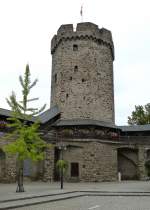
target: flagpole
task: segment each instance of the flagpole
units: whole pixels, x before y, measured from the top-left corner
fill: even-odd
[[[80,12],[81,18],[81,22],[83,22],[83,5],[82,3]]]

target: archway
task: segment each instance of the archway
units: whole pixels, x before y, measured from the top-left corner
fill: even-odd
[[[145,160],[146,158],[145,163],[145,164],[147,175],[150,179],[150,149],[149,149],[147,150],[146,151],[146,155],[145,155],[146,157]]]
[[[0,151],[0,182],[2,178],[3,179],[5,176],[6,164],[5,160],[6,162],[6,157],[5,153],[1,148]]]
[[[129,148],[119,148],[118,151],[118,172],[122,173],[121,174],[121,179],[124,180],[137,180],[138,178],[138,151],[137,149]]]

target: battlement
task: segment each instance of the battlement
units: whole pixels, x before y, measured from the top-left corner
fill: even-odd
[[[78,23],[76,29],[77,30],[73,30],[73,24],[61,25],[57,32],[57,35],[54,35],[51,42],[51,53],[53,54],[57,48],[60,42],[63,40],[79,39],[82,38],[82,39],[86,38],[92,39],[98,43],[101,44],[101,43],[105,44],[110,47],[112,54],[113,60],[114,58],[114,49],[111,32],[108,30],[103,28],[99,29],[97,25],[89,22],[86,22],[82,23]]]
[[[91,31],[96,32],[98,30],[98,26],[95,24],[89,22],[86,22],[82,23],[78,23],[77,26],[76,30],[77,32],[80,31],[78,32],[83,31]]]

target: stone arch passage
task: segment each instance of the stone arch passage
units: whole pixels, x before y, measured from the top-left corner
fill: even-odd
[[[150,149],[148,149],[146,150],[145,159],[145,166],[148,178],[149,176],[150,178]]]
[[[1,148],[0,151],[0,182],[2,178],[3,179],[5,177],[6,163],[6,157],[5,153]]]
[[[124,180],[137,180],[138,178],[138,151],[137,149],[127,148],[120,148],[119,147],[117,156],[118,160],[118,172],[122,173],[121,174],[121,179]]]

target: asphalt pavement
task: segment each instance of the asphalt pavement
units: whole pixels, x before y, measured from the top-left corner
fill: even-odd
[[[25,192],[19,193],[15,192],[16,188],[16,184],[0,184],[0,209],[6,209],[35,210],[60,210],[80,210],[105,209],[103,210],[109,209],[113,210],[114,209],[122,210],[126,209],[135,210],[150,210],[150,181],[125,181],[123,182],[112,182],[90,183],[64,183],[64,188],[62,191],[60,188],[60,183],[56,183],[46,182],[48,183],[40,182],[25,182],[24,184]]]

